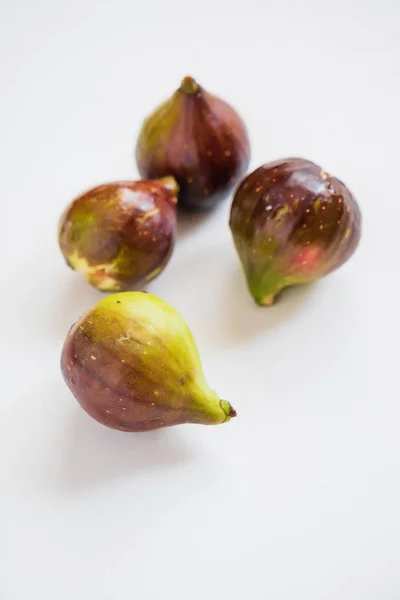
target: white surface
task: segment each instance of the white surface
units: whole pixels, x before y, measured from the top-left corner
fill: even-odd
[[[202,1],[198,7],[185,1],[151,2],[83,0],[58,1],[2,0],[0,19],[0,72],[2,313],[0,431],[2,492],[0,498],[0,596],[2,600],[339,600],[397,600],[400,596],[399,218],[399,140],[400,6],[396,0],[344,2]],[[71,322],[102,296],[64,266],[56,245],[57,220],[64,206],[77,194],[94,184],[137,175],[132,162],[132,144],[142,119],[176,87],[186,73],[195,76],[207,89],[231,101],[244,116],[252,136],[252,168],[275,158],[296,154],[316,161],[349,184],[359,201],[364,215],[363,241],[353,259],[342,269],[312,287],[287,294],[274,309],[256,308],[246,290],[227,226],[228,202],[201,223],[180,225],[181,237],[167,271],[148,288],[168,300],[182,312],[198,339],[208,380],[238,411],[238,419],[218,428],[188,426],[142,435],[127,435],[108,430],[91,420],[80,409],[61,379],[58,362],[61,345]]]

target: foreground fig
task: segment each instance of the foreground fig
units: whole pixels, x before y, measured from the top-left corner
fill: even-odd
[[[176,233],[176,196],[179,189],[174,178],[169,177],[156,181],[116,182],[96,187],[75,199],[66,210],[61,219],[59,229],[59,242],[60,248],[69,266],[83,274],[90,284],[104,291],[118,291],[132,288],[156,277],[167,264],[173,249]]]
[[[236,191],[231,209],[230,226],[236,247],[244,269],[250,292],[259,305],[272,305],[278,293],[286,287],[311,282],[338,268],[351,257],[359,242],[361,229],[361,215],[356,201],[347,187],[338,179],[326,173],[318,166],[310,161],[298,158],[290,158],[261,166],[245,178]]]
[[[143,178],[156,178],[171,175],[175,177],[180,187],[179,206],[200,210],[211,208],[220,200],[226,197],[246,171],[249,163],[250,151],[248,135],[243,121],[233,108],[222,100],[208,93],[190,77],[185,77],[179,89],[146,119],[140,131],[136,149],[136,158],[139,171]]]
[[[237,414],[227,401],[221,400],[205,381],[197,348],[191,333],[180,314],[164,301],[144,292],[126,292],[105,297],[72,327],[64,344],[61,360],[62,373],[68,386],[80,404],[94,419],[112,428],[132,432],[146,431],[183,423],[216,424],[225,422]]]

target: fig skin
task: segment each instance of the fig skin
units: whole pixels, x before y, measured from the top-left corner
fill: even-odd
[[[61,359],[61,368],[66,383],[84,410],[97,421],[111,428],[133,432],[147,431],[183,423],[216,424],[225,422],[237,414],[227,401],[220,400],[216,393],[210,389],[205,380],[198,351],[190,330],[178,312],[163,300],[145,292],[125,292],[105,297],[99,302],[70,329],[64,344]]]
[[[171,175],[175,177],[180,187],[178,207],[194,210],[208,210],[229,194],[248,168],[250,156],[250,144],[245,124],[235,110],[223,100],[206,92],[192,77],[185,77],[179,89],[166,101],[159,106],[143,123],[136,146],[136,160],[141,177],[151,179]]]
[[[165,267],[172,253],[176,236],[176,207],[178,188],[176,181],[171,176],[157,181],[120,181],[99,186],[81,195],[72,202],[61,217],[59,228],[59,246],[68,265],[73,269],[82,273],[90,284],[102,291],[118,291],[131,289],[155,278]]]
[[[243,266],[250,292],[258,305],[272,305],[280,291],[287,287],[311,282],[338,268],[350,258],[359,243],[361,232],[361,215],[357,202],[347,187],[338,179],[326,173],[317,165],[310,161],[299,158],[288,158],[263,165],[247,176],[240,184],[234,196],[230,217],[230,226],[236,248]]]

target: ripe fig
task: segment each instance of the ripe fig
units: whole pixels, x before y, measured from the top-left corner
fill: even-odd
[[[278,293],[284,288],[313,281],[336,269],[349,259],[358,245],[361,231],[361,215],[357,203],[349,189],[338,179],[326,173],[314,163],[300,158],[289,158],[261,166],[243,180],[235,193],[230,214],[230,225],[235,245],[244,269],[250,292],[259,305],[272,305]]]
[[[231,106],[219,98],[208,93],[192,77],[184,77],[180,87],[168,100],[163,103],[145,120],[140,132],[136,148],[136,158],[139,171],[143,178],[155,178],[171,175],[175,177],[180,187],[179,206],[199,210],[212,208],[219,200],[226,197],[246,171],[249,163],[250,149],[247,131],[242,119]]]
[[[189,328],[177,311],[160,298],[143,292],[125,292],[103,298],[70,329],[64,344],[61,360],[62,373],[68,386],[84,410],[96,420],[112,428],[132,432],[146,431],[183,423],[216,424],[225,422],[237,414],[227,401],[221,400],[205,381],[197,348]]]
[[[176,233],[176,198],[179,188],[173,177],[167,177],[156,181],[116,182],[99,186],[76,198],[68,207],[61,218],[59,229],[59,246],[68,265],[83,274],[90,284],[103,291],[117,291],[130,289],[154,278],[165,268],[173,249]]]

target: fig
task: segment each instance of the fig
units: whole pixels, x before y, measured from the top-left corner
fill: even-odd
[[[259,305],[271,305],[283,288],[313,281],[338,268],[350,258],[359,243],[361,230],[361,215],[356,200],[343,182],[325,172],[313,162],[300,158],[290,158],[263,165],[247,176],[240,184],[234,196],[230,217],[230,225],[235,245],[245,273],[250,293]]]
[[[103,291],[118,291],[131,289],[155,278],[165,267],[173,250],[176,234],[176,208],[178,185],[172,176],[155,181],[123,181],[105,184],[90,190],[77,198],[68,206],[61,218],[59,228],[59,246],[68,265],[73,269],[82,273],[90,284]]]
[[[237,414],[228,402],[220,399],[214,391],[210,389],[204,377],[197,347],[190,331],[180,314],[165,301],[145,292],[123,292],[105,297],[99,302],[70,329],[62,349],[61,366],[65,381],[79,403],[88,414],[101,423],[115,429],[134,432],[147,431],[183,423],[216,424],[225,422]]]
[[[250,153],[249,139],[245,125],[241,118],[231,106],[219,98],[206,92],[192,77],[185,77],[179,89],[167,100],[158,107],[143,123],[136,146],[136,160],[141,177],[151,179],[171,175],[175,177],[180,187],[179,200],[179,207],[201,210],[211,208],[220,200],[226,197],[246,171],[249,163]]]

